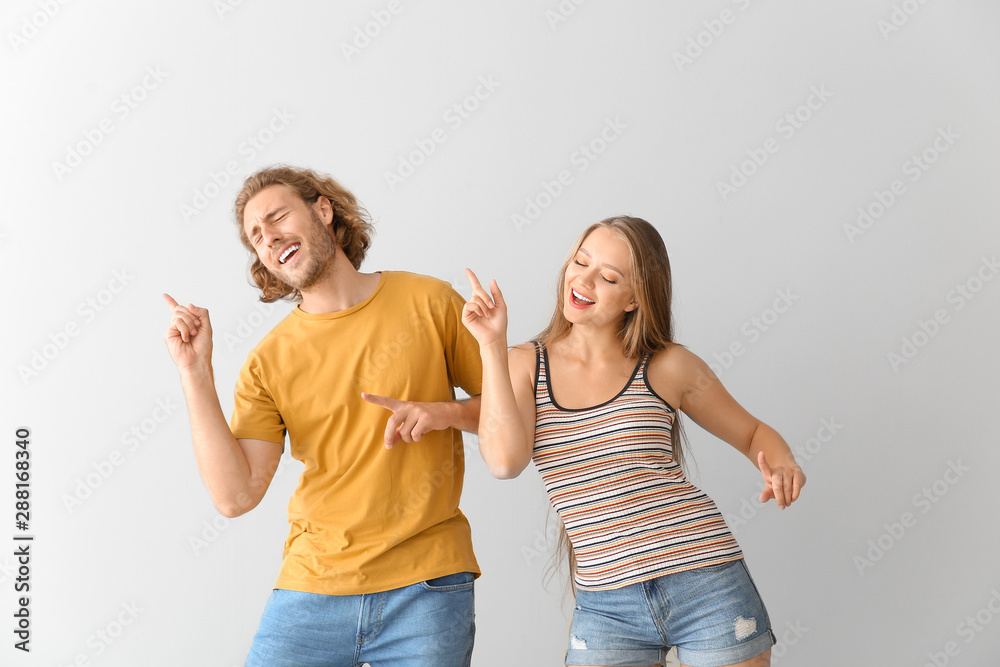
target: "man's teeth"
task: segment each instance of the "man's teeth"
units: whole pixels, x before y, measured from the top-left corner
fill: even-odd
[[[280,255],[279,259],[279,263],[284,264],[288,256],[292,253],[296,251],[300,248],[300,244],[295,243],[290,246]]]
[[[595,303],[594,301],[585,297],[574,289],[572,292],[573,296],[578,300],[588,303]]]

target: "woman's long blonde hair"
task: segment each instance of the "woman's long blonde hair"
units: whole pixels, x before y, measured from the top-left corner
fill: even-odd
[[[626,244],[629,250],[629,264],[633,291],[638,307],[624,314],[618,333],[624,356],[629,359],[637,359],[645,355],[651,356],[675,343],[673,339],[674,330],[671,307],[672,295],[672,283],[669,259],[662,237],[653,225],[638,217],[618,216],[602,220],[589,226],[579,237],[561,268],[557,284],[557,305],[549,324],[536,338],[547,346],[567,335],[573,326],[564,315],[565,295],[564,282],[567,269],[588,236],[595,230],[601,228],[611,231]],[[577,572],[575,556],[564,526],[557,516],[561,530],[553,563],[557,566],[563,553],[569,563],[571,584]],[[683,467],[684,463],[683,428],[678,411],[674,416],[671,432],[672,453],[675,461]]]

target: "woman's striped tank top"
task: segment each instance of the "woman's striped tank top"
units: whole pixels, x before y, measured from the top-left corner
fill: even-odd
[[[565,410],[556,403],[549,384],[547,349],[536,341],[537,358],[535,392],[536,420],[533,459],[543,479],[550,501],[564,523],[577,560],[576,586],[583,590],[595,590],[616,588],[677,572],[740,559],[743,554],[715,504],[704,492],[690,484],[672,455],[671,430],[676,411],[652,390],[646,375],[648,357],[641,358],[624,389],[610,401],[589,408]]]

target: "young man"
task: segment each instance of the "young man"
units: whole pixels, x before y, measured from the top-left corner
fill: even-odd
[[[467,520],[458,507],[464,475],[464,451],[459,430],[477,431],[482,370],[477,343],[460,321],[465,300],[444,281],[405,272],[359,273],[372,228],[353,195],[331,178],[305,169],[276,167],[249,176],[235,202],[241,242],[251,251],[251,274],[266,303],[282,298],[300,303],[250,352],[238,378],[232,422],[225,421],[216,393],[211,362],[212,330],[207,309],[181,305],[165,294],[174,314],[164,337],[171,356],[178,367],[188,407],[195,453],[200,473],[219,512],[233,518],[259,504],[279,462],[287,432],[292,455],[306,466],[288,506],[290,528],[279,575],[251,647],[247,665],[280,665],[457,667],[470,665],[474,634],[473,580],[479,573]],[[454,386],[462,387],[473,399],[454,401]]]

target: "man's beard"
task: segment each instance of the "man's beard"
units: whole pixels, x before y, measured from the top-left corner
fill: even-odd
[[[276,277],[286,284],[300,291],[308,289],[327,277],[333,269],[336,252],[336,244],[331,234],[322,223],[315,211],[310,210],[311,218],[314,224],[309,236],[306,240],[308,244],[308,251],[307,264],[299,269],[294,275],[277,275]]]

